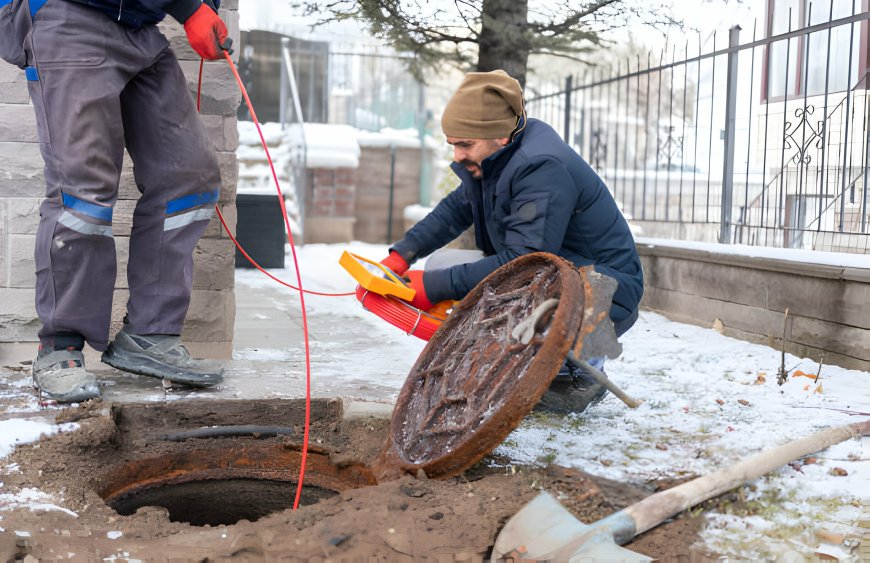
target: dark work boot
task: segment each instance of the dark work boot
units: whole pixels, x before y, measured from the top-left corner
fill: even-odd
[[[189,353],[177,335],[137,335],[129,333],[124,328],[116,336],[102,355],[102,361],[120,370],[157,378],[194,387],[209,387],[219,384],[223,379],[223,369],[219,362],[191,358]]]
[[[582,413],[589,407],[594,405],[601,401],[607,393],[607,389],[578,368],[566,362],[552,382],[534,409],[540,412],[549,412],[557,414]],[[593,358],[588,363],[603,372],[603,359]]]

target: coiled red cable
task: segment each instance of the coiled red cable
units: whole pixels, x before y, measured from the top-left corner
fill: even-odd
[[[428,341],[440,325],[443,320],[420,310],[403,301],[389,296],[385,296],[369,291],[359,286],[356,291],[357,298],[362,304],[364,308],[370,311],[406,333]]]

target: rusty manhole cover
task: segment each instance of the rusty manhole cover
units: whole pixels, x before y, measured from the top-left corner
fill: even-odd
[[[579,330],[584,306],[583,281],[570,263],[551,254],[536,253],[523,256],[498,269],[479,284],[457,306],[428,343],[405,382],[394,410],[387,444],[372,467],[380,480],[423,470],[429,478],[445,478],[461,473],[494,449],[534,407],[561,366]],[[524,344],[513,338],[510,332],[550,298],[559,300],[546,329]]]

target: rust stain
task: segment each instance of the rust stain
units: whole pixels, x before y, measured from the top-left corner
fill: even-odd
[[[203,448],[191,451],[177,452],[157,457],[125,462],[108,470],[101,486],[96,489],[102,498],[109,501],[116,497],[134,494],[138,491],[151,488],[194,481],[213,479],[265,479],[294,483],[298,481],[302,447],[298,444],[274,444]],[[339,467],[330,462],[328,452],[319,448],[310,448],[306,464],[305,484],[338,492],[376,484],[371,469],[361,464],[353,464]]]

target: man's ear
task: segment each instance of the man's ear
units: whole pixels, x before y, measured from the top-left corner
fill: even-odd
[[[496,139],[496,140],[501,147],[503,147],[510,143],[510,138],[505,137],[507,138],[502,138]]]

